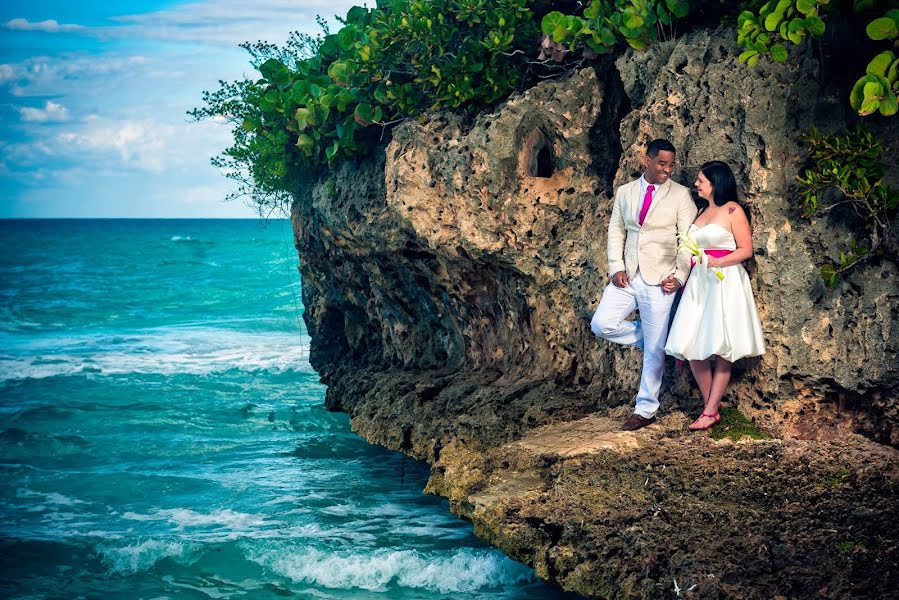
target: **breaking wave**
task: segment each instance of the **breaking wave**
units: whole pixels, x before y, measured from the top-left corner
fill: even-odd
[[[308,360],[309,337],[301,334],[243,332],[209,328],[167,328],[135,333],[131,335],[96,335],[79,338],[63,338],[45,339],[17,345],[12,336],[4,336],[4,350],[15,353],[0,355],[0,381],[84,374],[109,375],[136,374],[184,374],[203,375],[231,370],[273,372],[312,372]]]
[[[293,548],[281,547],[260,552],[249,550],[249,558],[276,573],[292,580],[337,589],[357,588],[373,591],[386,591],[391,584],[445,594],[452,593],[469,593],[533,580],[533,573],[523,565],[490,551],[460,550],[451,555],[418,552],[413,550],[376,550],[365,552],[327,552],[310,547]]]

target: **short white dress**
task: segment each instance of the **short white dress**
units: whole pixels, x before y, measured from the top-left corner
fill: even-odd
[[[709,268],[703,260],[694,265],[687,281],[668,336],[665,348],[666,353],[682,360],[704,360],[715,354],[731,362],[744,357],[759,356],[765,352],[764,338],[747,272],[741,264],[720,268]],[[731,232],[717,224],[710,223],[698,228],[694,223],[688,230],[702,249],[736,250],[736,242]],[[722,271],[723,279],[716,277],[716,271]]]

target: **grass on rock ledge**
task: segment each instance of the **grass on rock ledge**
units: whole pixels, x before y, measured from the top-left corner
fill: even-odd
[[[710,437],[715,440],[721,440],[725,438],[729,438],[735,441],[739,440],[744,436],[759,440],[764,439],[771,439],[769,436],[756,427],[754,423],[735,408],[729,407],[720,410],[721,421],[714,427],[710,430]]]

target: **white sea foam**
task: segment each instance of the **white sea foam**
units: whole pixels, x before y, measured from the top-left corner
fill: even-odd
[[[430,509],[410,507],[403,511],[400,505],[393,503],[386,503],[374,506],[361,506],[354,504],[339,503],[317,509],[319,513],[343,517],[355,516],[359,519],[346,523],[346,527],[353,531],[375,531],[388,527],[392,534],[413,537],[437,539],[462,539],[470,535],[469,529],[461,526],[460,521],[450,513],[436,513]]]
[[[460,527],[453,529],[439,529],[429,525],[422,525],[418,526],[400,526],[396,527],[391,530],[393,534],[411,539],[416,537],[424,539],[431,538],[435,538],[447,540],[454,539],[462,539],[469,536],[470,532],[467,529]]]
[[[118,574],[131,574],[148,570],[161,559],[172,558],[182,563],[188,562],[192,549],[190,545],[182,542],[152,539],[124,546],[101,545],[97,547],[104,563],[108,566],[111,572]]]
[[[289,372],[312,372],[308,362],[309,336],[274,332],[252,333],[213,328],[193,328],[167,328],[113,335],[98,335],[79,338],[47,338],[22,340],[4,336],[3,343],[6,351],[0,358],[0,381],[91,373],[102,375],[133,374],[191,374],[204,375],[235,369],[249,372],[264,371],[276,373]]]
[[[281,504],[298,504],[300,500],[299,496],[289,495],[285,495],[273,499],[269,501],[264,503],[263,506],[271,506]]]
[[[179,589],[192,591],[197,596],[201,595],[215,600],[231,598],[235,596],[244,596],[247,592],[243,589],[244,585],[236,582],[230,582],[217,576],[214,580],[218,585],[211,585],[209,580],[203,582],[199,585],[195,585],[180,581],[172,576],[166,576],[162,578],[168,586]]]
[[[374,550],[370,553],[350,552],[327,552],[311,547],[294,548],[283,546],[261,550],[248,549],[248,558],[281,575],[298,582],[304,582],[331,588],[347,589],[356,588],[380,592],[387,591],[389,584],[441,593],[470,593],[478,590],[531,581],[534,576],[529,569],[493,551],[461,550],[451,555],[404,550]]]
[[[47,505],[70,506],[81,504],[87,504],[85,501],[65,496],[56,492],[45,493],[19,487],[16,491],[16,498],[40,498],[44,500]]]
[[[218,510],[208,513],[203,513],[185,508],[159,509],[150,514],[143,514],[131,512],[123,513],[122,518],[139,521],[151,521],[166,520],[176,525],[179,530],[191,527],[204,527],[217,526],[233,532],[249,530],[258,527],[284,525],[279,521],[267,520],[266,515],[242,513],[227,509]]]

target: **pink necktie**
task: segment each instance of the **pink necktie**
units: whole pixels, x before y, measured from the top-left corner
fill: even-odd
[[[642,226],[649,209],[652,201],[652,197],[654,190],[654,185],[650,184],[647,188],[646,193],[644,197],[643,204],[639,216],[639,224]]]

